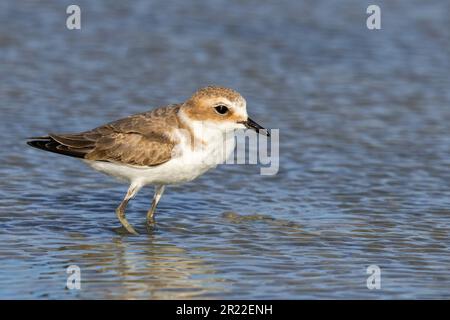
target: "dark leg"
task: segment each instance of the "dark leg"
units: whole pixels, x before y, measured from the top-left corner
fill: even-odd
[[[155,187],[155,191],[151,207],[147,213],[147,224],[150,225],[154,224],[154,214],[156,210],[157,205],[161,198],[164,191],[165,187],[164,185],[159,185]]]
[[[129,223],[126,218],[125,214],[125,210],[129,200],[133,198],[135,194],[139,191],[140,187],[131,185],[129,188],[127,193],[125,197],[121,203],[116,210],[116,214],[119,220],[123,226],[129,233],[133,234],[138,235],[138,234],[135,230]]]

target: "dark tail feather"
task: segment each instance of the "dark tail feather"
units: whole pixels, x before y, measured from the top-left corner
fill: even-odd
[[[25,139],[30,140],[46,140],[50,139],[50,136],[34,136],[32,137],[28,137]]]
[[[30,139],[40,139],[36,140],[27,141],[27,144],[38,149],[42,150],[56,153],[79,158],[84,158],[85,152],[77,151],[73,150],[66,146],[59,143],[50,137],[35,137]]]

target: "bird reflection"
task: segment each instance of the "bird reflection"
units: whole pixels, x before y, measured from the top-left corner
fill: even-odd
[[[210,275],[214,275],[214,269],[201,258],[192,255],[184,249],[156,238],[152,233],[140,240],[120,237],[114,237],[111,242],[98,243],[98,239],[89,243],[85,243],[61,247],[60,250],[68,254],[65,258],[67,265],[76,264],[81,268],[82,282],[82,298],[96,297],[101,296],[106,299],[192,299],[224,291],[224,287]]]

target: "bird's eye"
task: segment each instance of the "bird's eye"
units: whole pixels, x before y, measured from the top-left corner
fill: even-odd
[[[221,114],[222,115],[227,114],[229,110],[228,107],[227,107],[223,105],[219,105],[215,107],[214,107],[217,113]]]

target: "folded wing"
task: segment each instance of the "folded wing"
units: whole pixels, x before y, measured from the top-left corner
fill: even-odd
[[[40,149],[65,155],[96,161],[118,162],[131,165],[144,166],[153,166],[161,164],[171,159],[173,149],[176,143],[171,139],[170,130],[178,125],[176,113],[179,108],[176,104],[144,113],[131,116],[99,127],[89,131],[73,134],[49,134],[48,136],[31,138],[27,143],[32,146]]]

